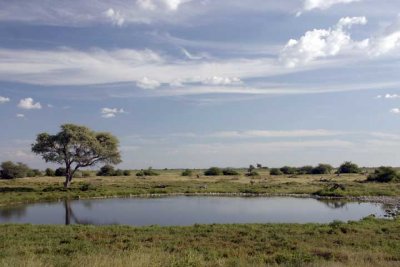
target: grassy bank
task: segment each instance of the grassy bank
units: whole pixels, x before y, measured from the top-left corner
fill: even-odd
[[[379,220],[372,218],[367,218],[359,222],[342,223],[336,222],[326,225],[311,224],[303,225],[278,224],[256,225],[196,225],[192,227],[152,227],[136,228],[121,226],[96,227],[88,226],[43,226],[21,225],[0,225],[0,266],[7,266],[263,266],[267,265],[304,266],[400,266],[400,220]]]
[[[259,177],[252,178],[242,175],[238,176],[196,177],[181,177],[179,171],[161,171],[159,176],[140,178],[135,176],[123,177],[91,177],[74,179],[71,188],[67,190],[62,187],[63,178],[57,177],[49,177],[27,178],[11,180],[0,180],[0,204],[23,202],[48,201],[67,198],[69,199],[116,196],[133,196],[147,194],[167,194],[180,193],[184,194],[201,193],[236,193],[269,194],[273,195],[282,194],[312,194],[324,196],[400,196],[400,185],[389,183],[365,183],[366,176],[362,175],[342,175],[338,177],[334,175],[301,175],[293,177],[287,176],[270,176],[262,171]],[[344,186],[339,188],[332,188],[335,183]]]

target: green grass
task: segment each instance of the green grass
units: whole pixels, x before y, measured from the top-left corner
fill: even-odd
[[[279,266],[400,266],[400,219],[390,220],[382,220],[368,218],[359,222],[322,224],[211,225],[197,225],[190,227],[143,227],[139,228],[123,226],[62,226],[0,225],[0,266]],[[279,195],[280,194],[309,194],[331,196],[400,196],[400,184],[364,183],[366,177],[362,175],[326,175],[289,177],[285,176],[269,176],[267,172],[260,171],[260,176],[255,178],[245,177],[242,169],[242,175],[229,177],[196,177],[196,171],[193,177],[181,177],[180,171],[164,170],[157,177],[137,178],[133,172],[131,177],[94,177],[74,179],[70,189],[65,190],[62,185],[63,179],[52,177],[28,178],[12,180],[0,180],[0,205],[22,202],[51,201],[58,199],[73,199],[82,198],[145,195],[149,194],[242,193]],[[343,185],[344,189],[332,189],[332,183]]]
[[[293,224],[239,225],[197,225],[190,227],[144,227],[138,228],[123,226],[96,227],[92,226],[43,226],[21,225],[0,225],[0,266],[270,266],[282,265],[287,266],[400,266],[400,220],[380,220],[372,218],[367,218],[359,222],[342,223],[335,222],[328,225],[312,224],[301,225]]]
[[[12,203],[44,201],[49,201],[61,199],[71,199],[101,197],[121,197],[151,194],[189,194],[228,193],[269,194],[273,195],[288,194],[305,194],[325,196],[400,196],[400,184],[386,183],[365,183],[366,176],[360,175],[343,175],[339,177],[335,175],[304,175],[295,177],[283,176],[270,176],[265,172],[261,171],[259,176],[254,178],[241,176],[195,177],[180,177],[180,171],[167,170],[159,171],[160,175],[156,177],[139,178],[134,175],[127,177],[101,177],[75,178],[70,189],[65,190],[62,185],[63,177],[51,177],[29,178],[10,180],[0,180],[0,206]],[[331,182],[344,185],[345,189],[331,189]],[[322,180],[332,180],[328,183]]]

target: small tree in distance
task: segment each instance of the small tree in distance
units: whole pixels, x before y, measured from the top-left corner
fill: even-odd
[[[345,161],[342,165],[341,164],[338,170],[338,173],[348,174],[353,173],[360,173],[361,171],[357,164],[353,163],[349,161]]]
[[[37,136],[36,141],[32,146],[32,151],[36,154],[41,155],[46,162],[52,162],[64,165],[66,170],[64,186],[65,188],[69,187],[74,174],[78,169],[95,165],[99,163],[113,164],[117,164],[121,162],[120,153],[118,149],[118,139],[109,133],[97,132],[93,131],[86,127],[72,124],[65,124],[61,126],[61,131],[55,135],[51,135],[47,133],[41,133]]]

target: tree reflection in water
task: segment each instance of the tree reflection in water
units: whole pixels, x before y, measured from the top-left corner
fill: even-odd
[[[0,217],[2,218],[9,219],[13,217],[20,218],[26,215],[26,206],[14,206],[12,207],[6,207],[0,208]]]
[[[323,203],[328,207],[332,209],[341,209],[345,207],[348,203],[348,202],[341,200],[331,200],[323,199],[319,199],[317,200]]]
[[[76,224],[81,224],[88,225],[95,224],[93,221],[89,220],[79,219],[75,214],[72,209],[71,204],[69,200],[65,200],[64,202],[65,214],[65,225],[70,225],[71,223]]]

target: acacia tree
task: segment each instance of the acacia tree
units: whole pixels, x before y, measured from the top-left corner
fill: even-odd
[[[54,135],[43,133],[37,134],[36,143],[32,144],[32,151],[36,154],[41,155],[46,162],[51,162],[65,165],[65,175],[66,179],[64,185],[65,189],[69,187],[74,174],[78,169],[95,165],[99,163],[113,164],[117,164],[121,162],[121,157],[118,148],[119,143],[118,139],[109,133],[92,131],[88,127],[71,124],[65,124],[61,126],[61,131]]]

